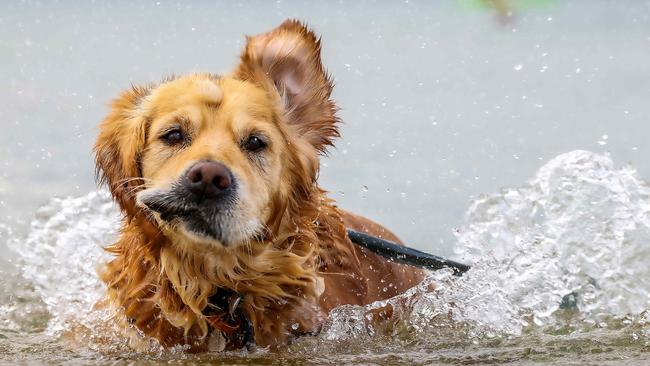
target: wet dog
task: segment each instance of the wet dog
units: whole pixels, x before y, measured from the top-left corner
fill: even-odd
[[[396,241],[394,234],[367,219],[340,210],[318,185],[319,158],[338,136],[336,106],[331,99],[332,83],[320,61],[320,40],[300,22],[289,20],[270,32],[248,38],[238,66],[229,75],[196,74],[168,79],[156,85],[136,86],[122,93],[112,104],[112,109],[101,125],[95,148],[99,179],[107,184],[125,217],[120,239],[106,249],[115,256],[99,273],[107,288],[107,301],[117,308],[130,327],[158,340],[163,346],[187,345],[192,350],[235,348],[251,344],[276,347],[300,335],[317,333],[331,309],[344,304],[361,305],[394,296],[417,284],[424,276],[420,270],[390,262],[352,244],[346,234],[346,227]]]

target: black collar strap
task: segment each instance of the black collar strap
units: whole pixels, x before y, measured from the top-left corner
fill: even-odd
[[[203,314],[210,325],[213,329],[221,331],[223,335],[229,339],[229,344],[235,348],[240,348],[254,344],[253,328],[240,306],[244,297],[231,290],[224,288],[218,288],[216,293],[208,299],[208,306],[204,309]]]

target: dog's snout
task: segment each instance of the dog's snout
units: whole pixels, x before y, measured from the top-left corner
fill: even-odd
[[[206,199],[215,198],[232,187],[233,182],[233,178],[229,169],[223,164],[216,162],[199,162],[190,168],[186,177],[189,184],[190,191],[200,199]]]

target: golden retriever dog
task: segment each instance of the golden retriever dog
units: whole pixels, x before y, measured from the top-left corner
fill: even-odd
[[[331,98],[333,84],[320,61],[320,40],[302,23],[289,19],[270,32],[248,38],[238,66],[228,75],[197,74],[169,78],[156,85],[134,86],[112,102],[110,113],[102,123],[94,149],[100,182],[106,183],[125,217],[119,240],[106,249],[115,257],[99,271],[107,290],[106,303],[116,308],[126,327],[156,339],[165,347],[181,345],[192,351],[205,351],[214,347],[232,349],[253,345],[276,348],[299,336],[318,333],[332,308],[346,304],[362,305],[396,296],[420,282],[424,271],[391,262],[351,243],[345,229],[349,228],[394,241],[399,241],[390,231],[365,218],[340,210],[318,185],[319,158],[339,135],[337,109]]]

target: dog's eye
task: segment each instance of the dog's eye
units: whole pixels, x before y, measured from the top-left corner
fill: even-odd
[[[162,140],[166,143],[170,145],[176,145],[184,141],[184,137],[183,133],[180,129],[176,128],[167,132],[163,135],[161,137]]]
[[[251,152],[255,152],[259,151],[263,149],[267,146],[266,142],[261,138],[257,136],[253,135],[252,135],[243,143],[242,147],[246,150]]]

